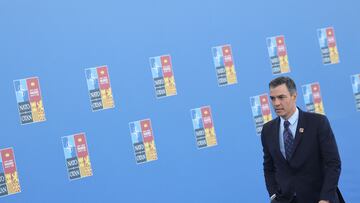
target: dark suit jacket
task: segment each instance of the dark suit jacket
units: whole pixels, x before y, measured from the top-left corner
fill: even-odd
[[[341,169],[341,163],[335,139],[328,120],[325,116],[319,114],[304,112],[299,109],[299,116],[294,143],[294,150],[290,160],[286,160],[280,151],[279,136],[280,119],[279,117],[263,125],[261,137],[264,155],[264,161],[263,163],[266,186],[270,196],[276,193],[279,199],[291,199],[295,194],[298,203],[318,203],[319,200],[330,200],[330,203],[341,203],[340,193],[337,187]]]

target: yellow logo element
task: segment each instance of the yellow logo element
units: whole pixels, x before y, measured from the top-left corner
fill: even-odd
[[[266,102],[266,99],[264,98],[261,100],[264,102]]]
[[[7,153],[6,152],[5,157],[9,157],[10,155],[11,154]]]
[[[230,51],[227,49],[225,49],[225,53],[228,53]]]
[[[164,63],[168,63],[168,60],[166,59],[164,59]]]
[[[204,114],[207,115],[208,113],[207,109],[206,111],[205,109]]]
[[[281,38],[280,40],[279,38],[278,43],[281,44],[282,42]]]
[[[328,35],[332,35],[332,32],[330,31],[329,30]]]
[[[104,71],[102,70],[100,72],[102,76],[104,73]]]
[[[313,88],[314,91],[317,91],[317,87],[315,85]]]
[[[35,84],[34,82],[30,82],[32,83],[30,84],[32,87],[36,85]]]
[[[145,122],[144,127],[145,128],[149,127],[148,126]]]
[[[80,138],[78,138],[78,142],[82,142],[82,139]]]

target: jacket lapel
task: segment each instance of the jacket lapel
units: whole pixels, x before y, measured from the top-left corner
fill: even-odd
[[[292,155],[290,159],[290,161],[296,152],[297,147],[301,141],[303,136],[304,136],[305,126],[304,128],[305,124],[303,112],[302,110],[298,108],[299,112],[299,115],[297,127],[295,134],[295,138],[294,142],[293,151]]]
[[[274,137],[273,135],[274,139],[275,145],[277,150],[276,151],[278,155],[278,156],[282,157],[280,159],[285,162],[287,162],[287,161],[283,155],[280,150],[280,142],[279,138],[280,124],[280,117],[277,117],[275,123],[275,130],[272,132],[275,132]]]

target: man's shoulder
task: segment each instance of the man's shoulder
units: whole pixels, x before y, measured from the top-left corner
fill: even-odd
[[[313,121],[317,120],[321,121],[327,118],[325,117],[327,116],[318,113],[308,112],[302,111],[301,115],[307,120]]]
[[[266,128],[270,128],[276,126],[276,125],[278,121],[278,119],[279,119],[281,118],[277,117],[268,122],[263,125],[263,128],[268,129]]]
[[[262,128],[261,135],[261,140],[264,147],[266,142],[267,143],[268,143],[270,138],[270,140],[276,137],[277,135],[279,125],[279,121],[280,119],[281,118],[277,117],[272,120],[264,124]]]

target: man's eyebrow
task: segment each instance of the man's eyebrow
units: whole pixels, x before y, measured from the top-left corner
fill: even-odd
[[[280,95],[274,96],[270,96],[270,98],[273,98],[271,99],[276,98],[282,98],[287,96],[283,94]]]

